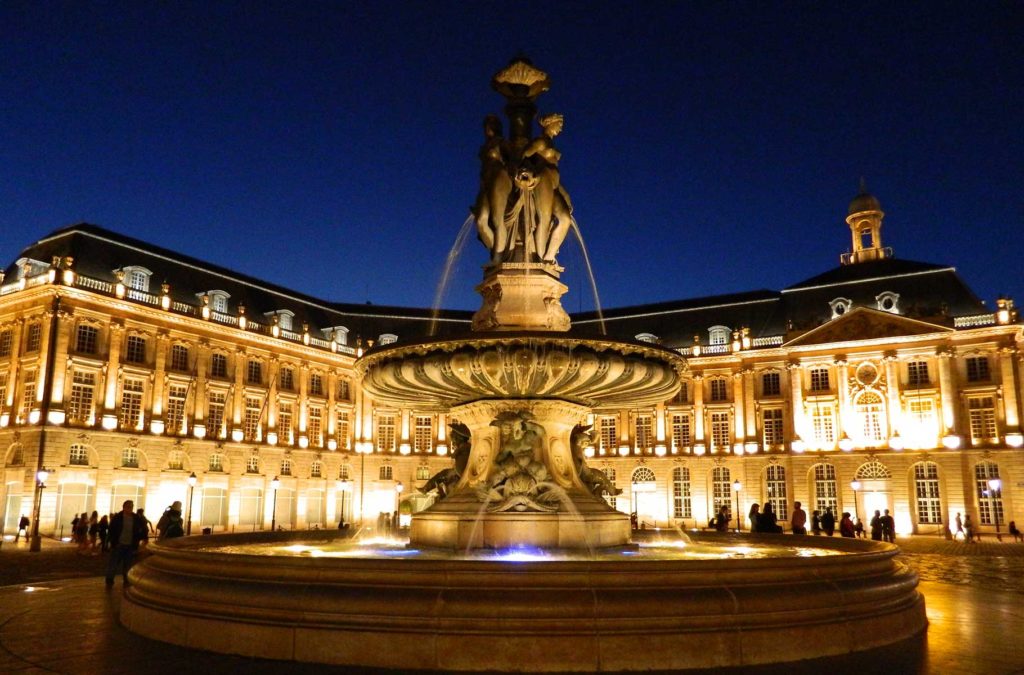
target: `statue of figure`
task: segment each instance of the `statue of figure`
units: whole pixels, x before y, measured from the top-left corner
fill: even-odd
[[[561,186],[558,164],[562,154],[554,147],[553,139],[563,130],[563,115],[555,113],[543,116],[538,120],[543,130],[542,134],[532,141],[523,151],[523,166],[518,174],[524,178],[531,173],[536,182],[533,190],[536,201],[537,225],[533,234],[536,253],[544,261],[553,262],[571,224],[572,205],[567,191]],[[552,222],[553,217],[557,222]]]
[[[593,495],[600,497],[604,494],[615,496],[622,493],[621,489],[616,488],[604,472],[588,466],[585,459],[585,448],[589,445],[593,445],[595,441],[595,433],[592,425],[577,425],[573,430],[570,437],[570,443],[573,460],[578,476],[585,486]]]
[[[436,501],[440,501],[449,495],[465,471],[469,458],[471,446],[470,439],[471,435],[467,426],[460,423],[452,423],[449,436],[452,444],[452,458],[454,462],[454,467],[446,468],[440,471],[430,478],[423,487],[416,489],[423,494],[428,494],[436,491],[437,495]]]
[[[492,263],[498,262],[509,245],[508,229],[505,222],[505,211],[509,196],[512,190],[512,181],[507,169],[508,161],[507,141],[502,137],[502,123],[496,115],[488,115],[484,121],[485,142],[478,153],[481,161],[480,190],[473,211],[476,222],[479,240],[491,251]]]
[[[497,502],[489,511],[515,510],[520,511],[555,511],[564,493],[560,487],[551,481],[548,471],[544,464],[536,459],[538,451],[543,442],[544,428],[532,421],[532,415],[525,412],[506,412],[501,414],[491,424],[500,428],[501,449],[495,460],[495,465],[487,485],[482,487],[480,497],[489,502]]]

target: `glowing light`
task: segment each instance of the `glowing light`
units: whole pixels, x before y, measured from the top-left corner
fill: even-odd
[[[704,455],[706,451],[706,446],[702,443],[698,443],[693,446],[693,451],[695,455],[700,456]]]
[[[625,457],[629,455],[630,449],[628,445],[623,445],[618,447],[618,452],[620,456]]]
[[[844,433],[843,437],[839,440],[838,445],[840,449],[845,452],[849,452],[853,450],[854,446],[854,442],[849,436]]]
[[[271,332],[272,336],[276,338],[280,337],[280,329],[279,325],[275,322],[271,328]]]
[[[1005,439],[1007,446],[1014,448],[1020,448],[1024,443],[1024,434],[1017,432],[1006,433]]]
[[[62,410],[52,410],[48,412],[47,418],[50,424],[60,425],[64,423],[66,418],[66,413]]]
[[[190,476],[187,478],[187,482],[190,487],[194,487],[195,486],[197,482],[197,477],[196,475],[193,471]]]
[[[798,454],[803,453],[806,449],[806,443],[800,438],[798,437],[791,442],[791,448],[793,452]]]
[[[0,428],[8,426],[10,421],[10,414],[5,412],[5,413],[0,414]]]
[[[303,449],[308,448],[309,444],[309,440],[307,436],[301,435],[298,439],[298,443],[299,447]]]
[[[158,435],[162,435],[165,430],[165,423],[161,420],[152,420],[150,426],[151,433]]]
[[[942,442],[944,446],[948,449],[956,449],[960,447],[961,440],[959,436],[954,434],[948,434],[942,438]]]
[[[30,424],[37,424],[39,421],[41,416],[41,412],[37,409],[33,409],[28,416],[28,420]]]
[[[266,436],[265,440],[267,444],[273,446],[277,444],[278,440],[278,434],[273,431],[269,431]]]
[[[409,455],[411,452],[411,446],[409,442],[404,442],[399,444],[399,451],[401,455]]]
[[[106,430],[113,430],[117,428],[117,417],[113,415],[103,415],[101,422],[102,428]]]
[[[757,453],[758,449],[758,442],[749,442],[745,444],[745,450],[747,454],[753,454]]]
[[[446,456],[448,452],[448,448],[446,444],[441,443],[436,446],[436,454],[439,456]]]
[[[37,480],[41,484],[45,483],[49,477],[50,472],[45,468],[38,471],[36,475]]]
[[[242,429],[238,428],[234,428],[231,433],[231,439],[235,442],[240,442],[243,440],[244,436]]]
[[[327,447],[329,451],[336,451],[338,446],[338,441],[334,438],[330,438],[327,442]]]
[[[205,425],[201,424],[195,424],[193,427],[193,434],[197,439],[201,439],[205,438],[206,434],[206,429]]]
[[[737,478],[732,484],[732,488],[734,492],[739,492],[742,488],[742,484]]]
[[[667,449],[666,445],[662,444],[657,444],[655,447],[655,455],[659,457],[664,457],[667,453]]]
[[[124,299],[126,292],[126,287],[123,283],[119,282],[115,286],[115,296],[120,299]]]
[[[64,284],[69,286],[73,286],[75,281],[75,274],[72,270],[68,269],[63,271],[62,276],[62,280]]]
[[[345,479],[336,481],[336,485],[337,489],[342,492],[352,492],[352,481]]]
[[[595,448],[593,445],[589,445],[584,448],[584,453],[585,457],[589,458],[593,458],[595,455]]]
[[[889,440],[889,447],[893,450],[898,451],[904,449],[905,445],[904,440],[900,437],[898,433],[894,433],[894,434]]]

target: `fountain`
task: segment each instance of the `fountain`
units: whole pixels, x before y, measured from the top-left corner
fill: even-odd
[[[381,405],[445,413],[453,420],[453,465],[431,478],[424,489],[436,494],[435,504],[413,516],[408,543],[364,547],[330,533],[278,533],[185,539],[155,546],[153,555],[134,569],[120,620],[132,630],[154,638],[210,650],[274,658],[399,669],[557,671],[680,669],[792,661],[880,647],[921,634],[926,622],[915,575],[894,561],[895,547],[877,542],[726,535],[695,535],[695,541],[632,541],[628,516],[610,507],[602,495],[618,491],[604,475],[586,464],[593,441],[587,421],[594,409],[652,406],[674,396],[686,363],[678,353],[656,346],[573,334],[560,300],[565,291],[556,257],[566,234],[576,227],[568,192],[561,182],[554,139],[563,127],[561,115],[542,115],[540,135],[531,136],[537,97],[550,87],[546,74],[518,58],[493,78],[492,86],[505,97],[510,132],[506,139],[497,116],[485,119],[480,192],[471,214],[490,258],[477,289],[483,299],[468,336],[377,347],[356,363],[364,391]]]

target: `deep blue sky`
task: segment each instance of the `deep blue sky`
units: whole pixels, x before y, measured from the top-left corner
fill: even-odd
[[[0,8],[0,258],[10,262],[24,246],[52,230],[83,220],[325,298],[353,302],[429,306],[446,256],[477,190],[481,118],[502,108],[489,78],[520,51],[551,75],[553,86],[538,107],[566,115],[561,175],[572,196],[605,307],[788,285],[833,267],[850,243],[844,216],[862,174],[887,213],[882,237],[902,258],[953,264],[989,305],[1001,291],[1024,303],[1024,130],[1024,3],[758,2],[327,3],[51,3],[7,1]],[[445,306],[473,309],[485,249],[471,238]],[[575,244],[564,245],[569,311],[592,307]]]

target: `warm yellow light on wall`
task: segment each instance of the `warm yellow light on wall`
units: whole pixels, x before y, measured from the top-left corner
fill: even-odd
[[[657,444],[654,449],[655,455],[659,457],[664,457],[667,453],[667,448],[665,444]]]
[[[118,421],[116,415],[107,414],[102,416],[101,424],[102,428],[106,430],[113,430],[117,428]]]
[[[307,436],[301,435],[298,440],[299,447],[303,449],[308,448],[309,444],[309,440]]]
[[[448,452],[448,448],[446,444],[440,443],[436,447],[436,454],[439,456],[446,456]]]
[[[1006,434],[1005,439],[1007,446],[1014,448],[1020,448],[1024,443],[1024,434],[1017,432],[1011,432]]]
[[[193,427],[193,434],[197,439],[201,439],[205,438],[206,434],[206,429],[205,425],[201,424],[195,424]]]
[[[329,438],[327,442],[327,447],[329,451],[336,451],[338,447],[338,441],[334,438]]]
[[[960,447],[961,441],[960,436],[953,434],[948,434],[942,438],[942,445],[948,449],[956,449]]]
[[[277,444],[279,439],[278,434],[274,431],[269,431],[266,436],[265,440],[267,444],[273,446]]]
[[[162,435],[165,430],[165,423],[161,420],[152,420],[150,426],[150,430],[152,434],[158,435]]]
[[[237,442],[235,443],[243,441],[244,435],[242,429],[238,428],[234,428],[231,433],[231,437],[232,441]]]

